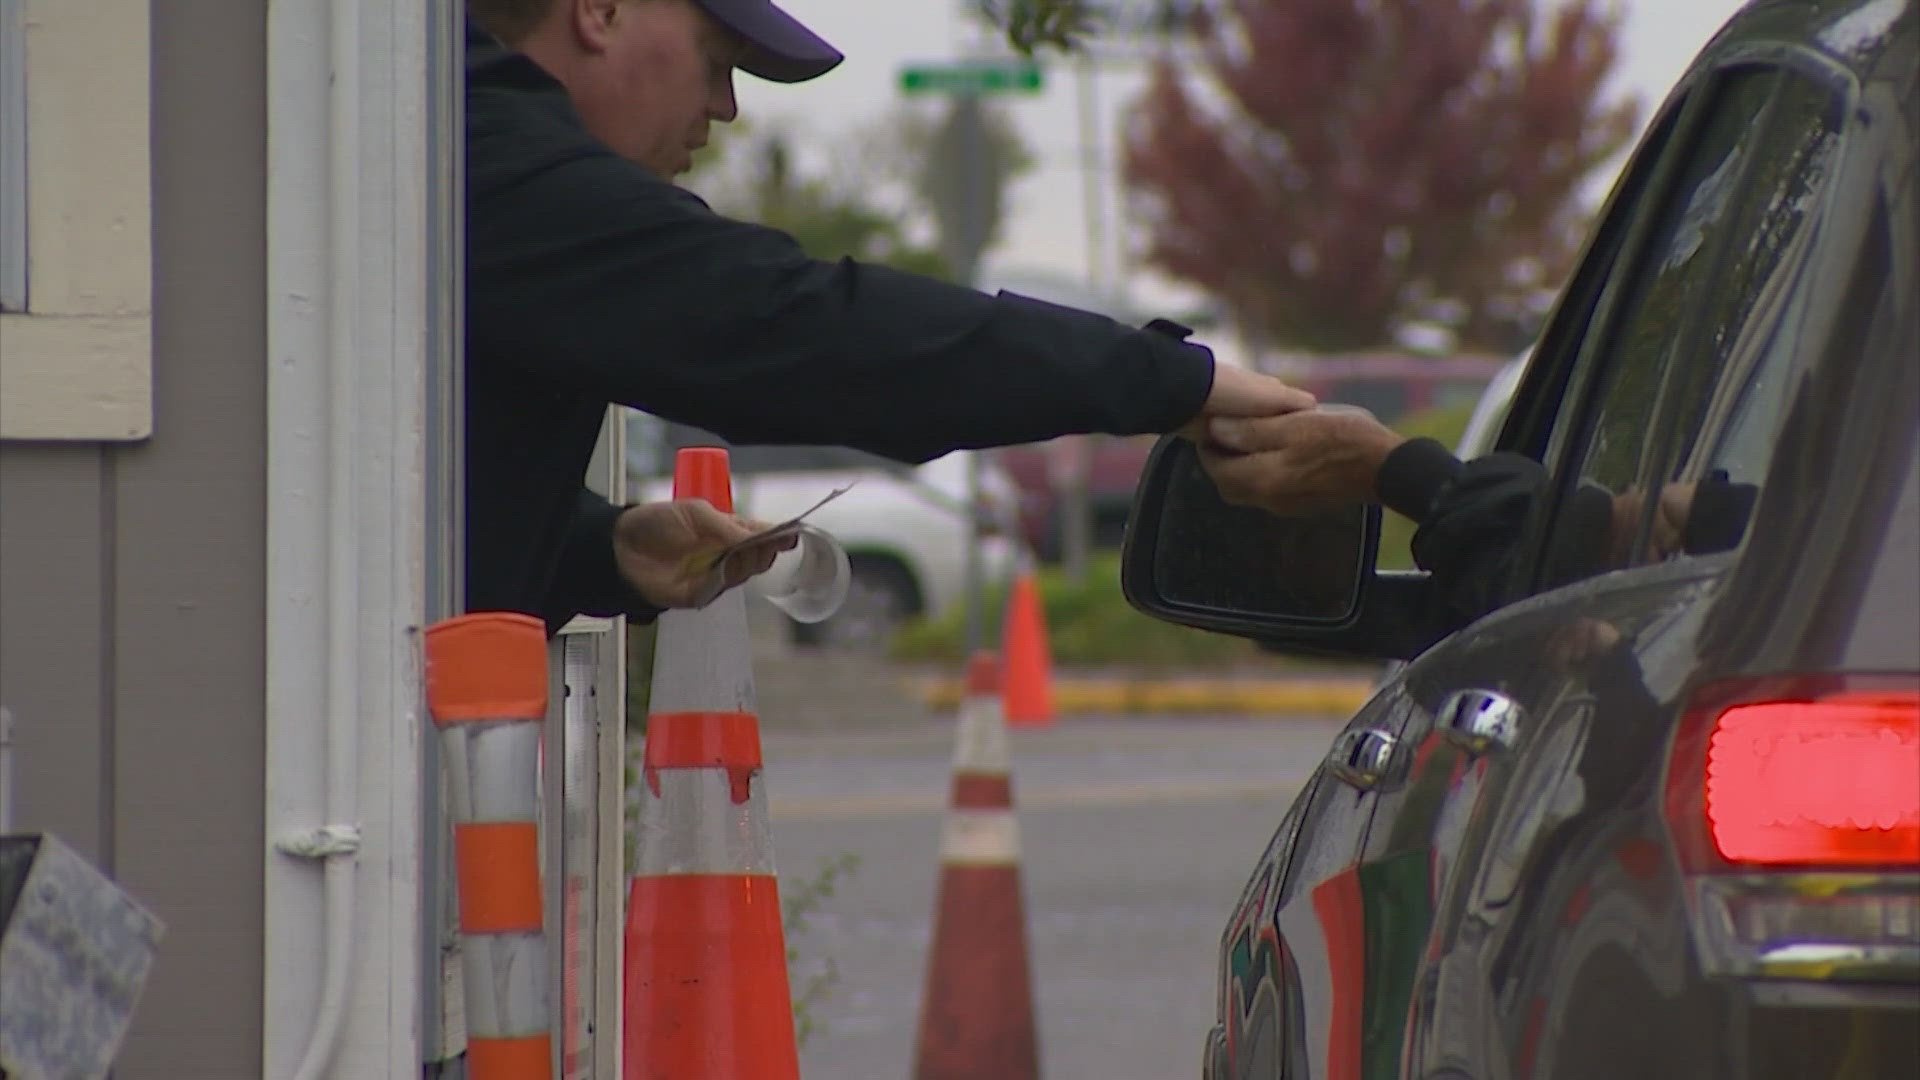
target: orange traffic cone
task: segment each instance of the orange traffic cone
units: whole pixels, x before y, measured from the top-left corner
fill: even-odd
[[[973,657],[956,737],[952,804],[941,842],[942,865],[933,942],[921,1018],[915,1080],[1034,1080],[1039,1074],[1037,1040],[1020,880],[1017,826],[1012,807],[1007,731],[1000,705],[997,666],[991,653]]]
[[[762,769],[744,594],[736,588],[701,610],[671,610],[660,615],[643,768],[636,873],[631,883],[625,937],[624,1080],[798,1080],[797,1051]],[[726,512],[732,508],[726,451],[705,447],[680,450],[675,469],[674,496],[704,498]]]
[[[1007,722],[1019,726],[1046,726],[1055,718],[1051,689],[1051,660],[1043,612],[1033,574],[1027,570],[1015,579],[1009,602],[1003,636],[1005,659],[1004,703]]]

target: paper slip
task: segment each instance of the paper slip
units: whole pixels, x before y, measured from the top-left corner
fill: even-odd
[[[714,555],[709,564],[709,569],[717,569],[729,558],[739,552],[758,545],[770,543],[799,533],[804,520],[813,513],[852,489],[858,481],[834,490],[800,514],[788,520],[766,528],[728,546]]]

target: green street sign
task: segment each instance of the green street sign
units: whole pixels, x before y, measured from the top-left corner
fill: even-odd
[[[900,76],[900,88],[906,94],[963,94],[1038,93],[1042,87],[1042,69],[1037,62],[1018,59],[912,65],[902,69]]]

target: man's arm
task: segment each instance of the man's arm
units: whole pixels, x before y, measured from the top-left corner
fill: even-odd
[[[739,442],[844,444],[910,462],[956,449],[1031,441],[1071,432],[1163,433],[1189,422],[1213,396],[1214,412],[1254,415],[1311,404],[1311,397],[1243,371],[1217,381],[1210,352],[1166,334],[1125,327],[1105,317],[1010,295],[998,297],[877,266],[812,260],[785,233],[716,215],[697,198],[569,131],[559,101],[521,90],[480,93],[469,98],[468,305],[470,363],[518,367],[551,384],[634,406]]]

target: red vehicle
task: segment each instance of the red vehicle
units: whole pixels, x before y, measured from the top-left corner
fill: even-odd
[[[1395,354],[1291,357],[1267,366],[1291,384],[1311,392],[1320,400],[1364,407],[1389,426],[1408,415],[1427,409],[1473,405],[1510,357],[1493,356],[1423,357]]]
[[[1020,525],[1025,541],[1044,563],[1060,562],[1064,549],[1065,523],[1061,481],[1072,442],[1083,441],[1089,458],[1088,493],[1093,550],[1117,550],[1121,544],[1139,475],[1156,440],[1151,436],[1088,435],[1002,448],[994,452],[995,458],[1017,485],[1020,493]]]

